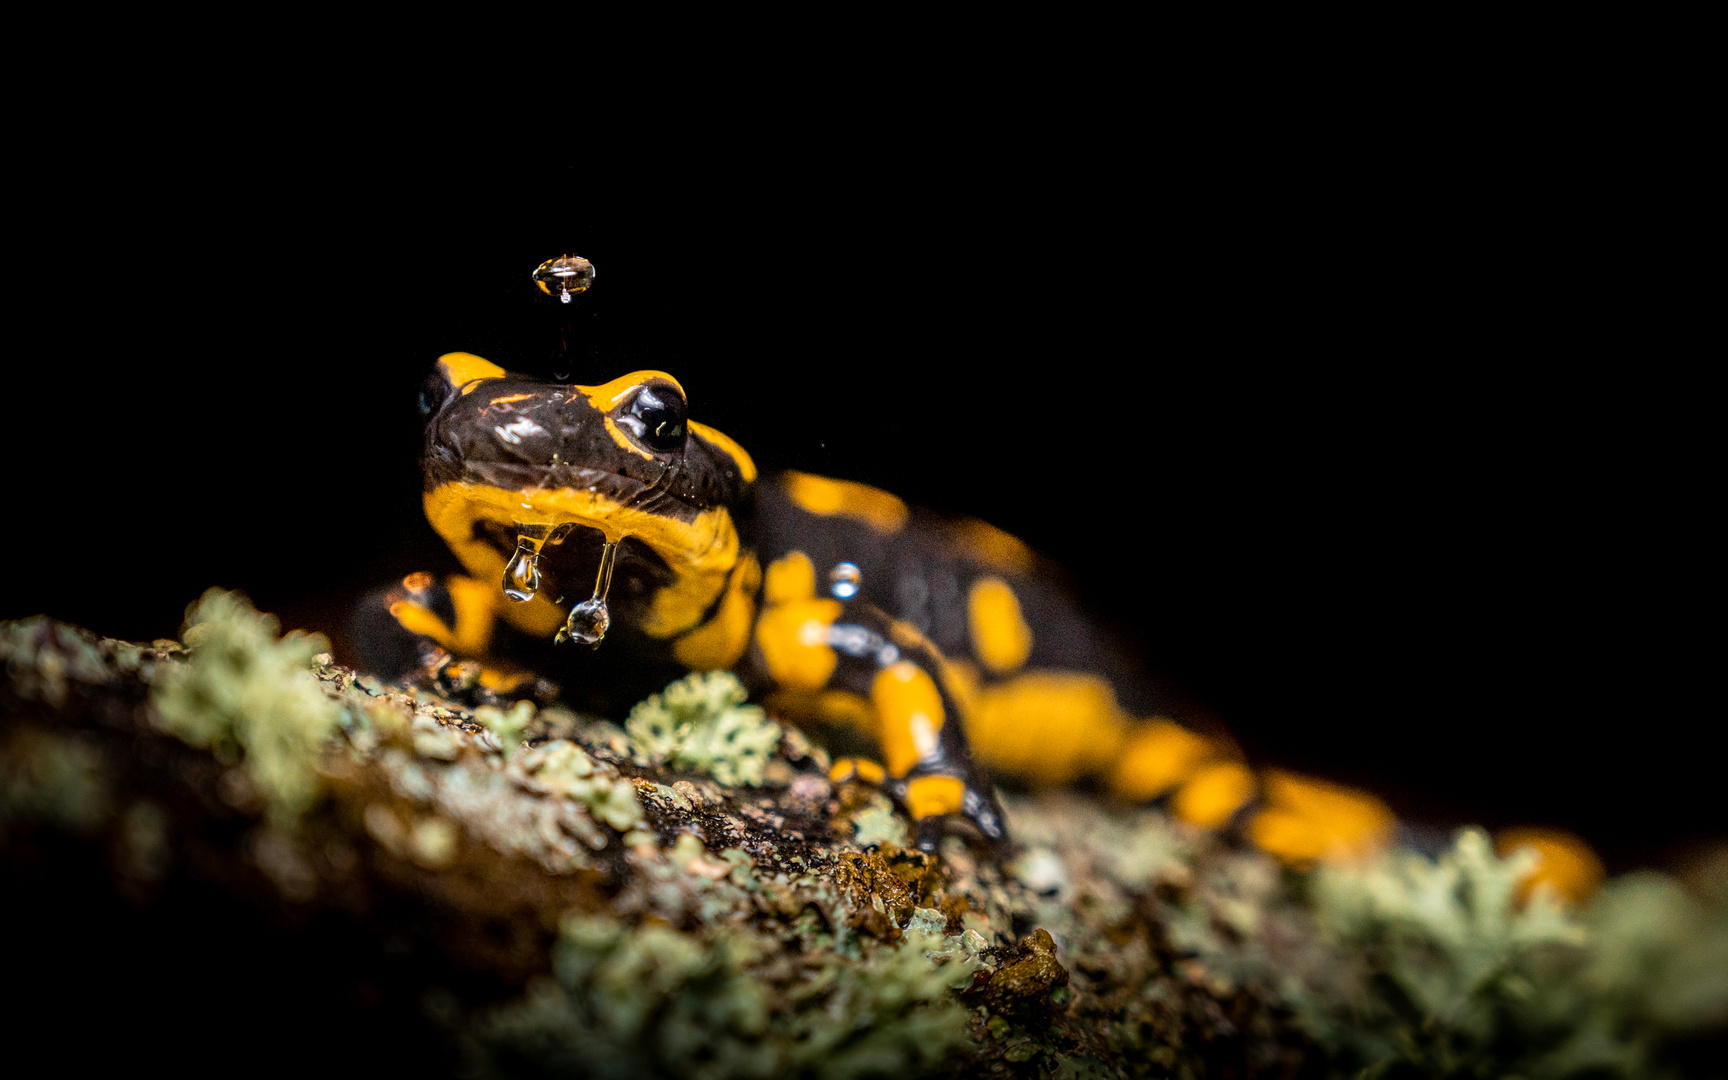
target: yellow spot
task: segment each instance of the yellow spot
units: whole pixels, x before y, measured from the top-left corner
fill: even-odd
[[[1218,753],[1210,741],[1168,720],[1155,719],[1144,726],[1135,728],[1129,732],[1120,757],[1109,777],[1110,787],[1123,798],[1135,801],[1149,801],[1159,797],[1189,778],[1198,767]]]
[[[892,642],[904,649],[934,648],[927,639],[912,623],[899,619],[891,619],[889,626],[889,637]]]
[[[1195,826],[1208,829],[1220,827],[1254,795],[1255,782],[1252,773],[1243,765],[1232,761],[1208,766],[1196,773],[1174,796],[1172,807],[1177,816]]]
[[[1264,776],[1265,807],[1249,824],[1248,835],[1259,847],[1283,861],[1301,866],[1321,861],[1337,865],[1356,863],[1383,850],[1389,841],[1395,817],[1380,800],[1362,791],[1278,770],[1268,770]]]
[[[945,712],[938,688],[929,674],[911,661],[902,660],[878,672],[872,684],[871,697],[877,715],[878,737],[890,775],[903,777],[923,758],[936,749],[938,734],[945,720]]]
[[[673,572],[673,580],[654,594],[640,628],[655,638],[671,638],[692,628],[720,595],[740,557],[739,540],[731,516],[723,506],[700,512],[687,521],[642,509],[591,491],[572,488],[509,490],[482,484],[451,482],[426,493],[423,500],[428,520],[471,574],[498,593],[498,606],[510,623],[535,636],[548,636],[563,624],[565,613],[547,600],[545,588],[532,602],[504,605],[500,584],[507,556],[483,539],[477,525],[489,521],[512,533],[516,523],[553,525],[574,523],[596,528],[614,542],[630,536],[650,546]],[[566,584],[585,590],[587,581]]]
[[[905,502],[890,494],[870,486],[795,472],[782,474],[782,483],[793,502],[807,512],[821,516],[842,516],[858,520],[883,533],[895,533],[904,526],[910,514]]]
[[[531,393],[519,393],[521,394],[508,395],[494,398],[488,403],[491,405],[500,405],[512,403],[533,398],[535,395]]]
[[[757,468],[750,455],[736,442],[724,434],[704,424],[694,421],[687,421],[690,430],[731,457],[738,466],[742,480],[747,483],[756,481],[758,474]]]
[[[924,776],[909,781],[906,789],[905,800],[909,814],[914,820],[958,812],[962,806],[964,794],[964,783],[959,778],[947,776]]]
[[[492,598],[502,595],[497,583],[485,583],[464,575],[453,575],[445,581],[455,612],[455,651],[466,656],[480,656],[487,652],[496,623],[497,607]]]
[[[798,723],[816,721],[827,724],[851,727],[874,738],[877,728],[875,709],[867,699],[853,692],[838,689],[816,690],[793,690],[779,689],[768,695],[764,703],[765,709],[776,718]]]
[[[816,595],[814,566],[808,556],[800,551],[792,551],[771,563],[767,571],[763,599],[765,606],[811,599]]]
[[[454,633],[441,619],[426,608],[410,600],[403,599],[390,603],[388,610],[391,616],[408,632],[429,638],[446,650],[454,651]]]
[[[1031,549],[1023,542],[1006,532],[978,519],[961,519],[953,524],[962,546],[973,558],[999,571],[1011,573],[1027,573],[1033,568],[1034,558]]]
[[[754,595],[761,582],[761,571],[754,555],[747,552],[740,560],[718,609],[710,620],[678,639],[673,646],[673,656],[690,669],[709,671],[732,667],[742,655],[748,643],[755,610]]]
[[[838,662],[837,654],[827,643],[827,629],[841,614],[841,603],[830,599],[813,599],[773,606],[763,612],[756,625],[756,638],[771,676],[782,686],[793,689],[813,690],[821,688],[831,676]]]
[[[481,664],[479,682],[481,686],[498,693],[509,693],[533,679],[531,673],[523,670],[507,667],[502,667],[491,664]]]
[[[829,779],[837,783],[856,778],[874,785],[880,785],[886,778],[886,773],[882,765],[869,759],[857,758],[841,758],[836,761],[830,770]]]
[[[980,677],[977,667],[968,661],[943,658],[940,671],[943,679],[943,686],[959,707],[963,716],[968,718],[970,731],[970,719],[976,714],[980,685]]]
[[[988,577],[977,580],[971,587],[968,598],[968,613],[974,651],[983,664],[993,673],[1001,674],[1014,670],[1025,663],[1032,649],[1032,631],[1023,618],[1019,602],[1012,588],[1000,578]]]
[[[504,369],[475,355],[463,352],[453,352],[440,357],[438,364],[451,385],[462,387],[464,394],[472,391],[475,380],[490,378],[500,378],[507,374]]]
[[[990,769],[1015,776],[1036,786],[1058,786],[1106,768],[1116,757],[1128,725],[1109,684],[1100,677],[1083,673],[1035,670],[1024,673],[1002,684],[982,686],[977,692],[967,731],[974,754]]]
[[[1522,848],[1534,849],[1539,858],[1537,864],[1518,884],[1517,901],[1523,904],[1538,887],[1549,886],[1563,899],[1575,903],[1588,898],[1604,879],[1604,870],[1600,860],[1586,843],[1575,835],[1557,830],[1522,827],[1500,831],[1495,838],[1496,851],[1503,856]]]

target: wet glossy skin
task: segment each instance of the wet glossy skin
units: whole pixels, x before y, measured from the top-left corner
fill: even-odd
[[[579,694],[616,695],[582,703],[616,712],[683,670],[733,669],[777,718],[819,726],[839,754],[834,776],[880,783],[920,822],[920,844],[933,847],[945,820],[964,817],[989,839],[1006,835],[987,774],[1035,785],[1064,784],[1091,776],[1130,800],[1170,799],[1173,812],[1202,827],[1240,826],[1265,847],[1298,862],[1383,845],[1392,819],[1375,799],[1315,781],[1248,771],[1227,741],[1184,726],[1180,703],[1140,677],[1021,542],[980,522],[940,520],[873,488],[795,472],[762,477],[747,453],[720,432],[689,420],[683,391],[668,373],[640,371],[592,388],[515,377],[476,357],[456,353],[440,361],[421,395],[427,423],[423,462],[426,512],[468,573],[439,582],[418,574],[385,599],[394,625],[413,636],[422,665],[455,656],[482,659],[501,693],[523,676],[507,667],[514,658]],[[597,648],[553,644],[575,607],[596,593],[596,572],[608,551],[617,561],[604,601],[610,625]]]

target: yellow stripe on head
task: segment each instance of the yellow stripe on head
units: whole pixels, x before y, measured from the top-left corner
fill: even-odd
[[[663,381],[669,383],[678,390],[681,397],[688,399],[681,385],[675,378],[664,372],[653,370],[645,370],[630,373],[598,386],[577,386],[573,388],[583,394],[597,411],[604,413],[611,411],[627,394],[646,383],[653,381]]]
[[[610,413],[628,394],[649,382],[663,381],[671,384],[687,402],[687,397],[677,380],[662,371],[645,370],[631,373],[597,386],[577,386],[573,389],[583,394],[594,409],[602,415],[604,429],[617,445],[628,452],[648,460],[658,460],[654,454],[644,449],[631,440],[618,428]]]
[[[483,521],[510,528],[518,524],[553,526],[571,522],[598,529],[613,543],[630,536],[648,545],[674,573],[673,582],[654,594],[640,628],[653,638],[671,637],[692,629],[723,591],[740,555],[739,539],[729,511],[722,506],[699,512],[690,522],[644,510],[597,492],[572,488],[511,490],[460,481],[441,484],[423,497],[428,520],[471,574],[500,592],[498,608],[511,623],[530,633],[550,636],[564,621],[556,606],[539,596],[525,603],[505,605],[502,601],[502,575],[508,556],[477,535],[476,524]]]
[[[463,394],[472,390],[471,384],[477,380],[491,378],[500,378],[508,374],[501,367],[473,354],[462,352],[454,352],[441,356],[436,364],[452,386],[463,388]]]
[[[737,443],[729,437],[715,429],[695,421],[688,421],[687,425],[690,430],[731,457],[738,466],[742,480],[747,483],[753,482],[757,479],[758,471],[750,455]]]

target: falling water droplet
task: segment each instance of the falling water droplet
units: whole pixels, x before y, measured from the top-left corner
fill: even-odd
[[[576,605],[571,611],[565,626],[554,638],[559,643],[571,640],[597,647],[609,628],[610,617],[606,600],[616,560],[617,542],[604,542],[593,597]]]
[[[547,261],[538,266],[533,273],[534,283],[543,294],[555,297],[563,304],[571,303],[575,296],[583,292],[594,283],[594,265],[588,260],[576,255],[565,255]]]

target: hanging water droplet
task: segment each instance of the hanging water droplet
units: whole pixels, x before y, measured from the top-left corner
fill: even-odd
[[[531,600],[536,594],[540,585],[539,558],[545,544],[561,544],[574,528],[573,522],[556,525],[515,523],[518,539],[517,548],[506,565],[503,576],[502,591],[511,601],[522,602]]]
[[[852,562],[842,562],[835,565],[830,573],[831,589],[832,594],[836,599],[846,600],[856,596],[860,589],[862,577],[861,570]]]
[[[606,600],[615,564],[618,543],[609,541],[604,543],[593,596],[575,606],[568,616],[565,627],[558,632],[554,639],[558,644],[571,639],[596,647],[604,637],[609,627],[610,616]]]
[[[540,586],[539,559],[540,541],[526,536],[519,536],[517,547],[504,569],[502,588],[506,597],[512,601],[524,602],[532,599]]]
[[[591,598],[580,603],[571,610],[564,629],[559,636],[562,640],[574,640],[582,644],[597,645],[604,637],[609,627],[609,609],[605,601]]]

